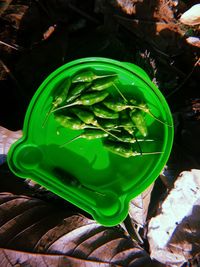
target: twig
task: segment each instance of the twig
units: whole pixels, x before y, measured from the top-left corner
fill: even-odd
[[[181,55],[183,52],[181,51],[178,53],[170,55],[162,51],[156,46],[155,41],[154,43],[151,39],[152,46],[155,51],[164,56],[167,58],[173,58]]]
[[[4,63],[0,58],[0,63],[4,69],[5,71],[10,77],[12,79],[19,90],[21,97],[24,98],[24,94],[21,88],[21,86],[20,86],[18,81],[17,80],[6,65]]]
[[[54,32],[57,26],[56,24],[52,25],[44,32],[46,33],[43,33],[43,40],[47,40]]]
[[[20,49],[15,46],[12,45],[7,43],[0,40],[0,44],[4,45],[5,46],[9,47],[15,50],[19,51]]]
[[[162,182],[166,188],[167,189],[171,189],[173,186],[173,182],[171,181],[169,181],[168,176],[167,178],[164,174],[160,174],[159,177]]]
[[[177,88],[167,95],[166,98],[168,98],[173,94],[177,92],[187,81],[191,76],[195,68],[200,62],[200,58],[199,58],[194,65],[191,71],[190,72],[179,86],[177,86]]]
[[[50,14],[49,13],[49,12],[46,7],[42,4],[40,0],[34,0],[40,7],[49,18],[53,25],[56,24],[54,20]]]
[[[93,16],[88,15],[87,13],[82,10],[79,9],[70,3],[68,5],[69,9],[70,8],[74,11],[78,13],[89,20],[97,24],[101,23],[97,20],[98,19],[91,17]]]
[[[131,238],[138,242],[139,244],[143,244],[144,243],[142,239],[137,231],[134,226],[132,222],[129,213],[123,222],[125,227]]]

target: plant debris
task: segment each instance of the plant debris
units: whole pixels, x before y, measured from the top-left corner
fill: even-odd
[[[169,0],[148,1],[136,0],[90,0],[86,1],[74,0],[69,1],[43,0],[0,0],[1,25],[0,30],[0,79],[2,96],[0,98],[0,166],[1,185],[0,204],[0,258],[1,266],[105,266],[146,266],[159,267],[187,266],[196,267],[200,265],[199,186],[200,158],[199,154],[200,146],[199,140],[200,130],[199,68],[200,64],[199,41],[200,32],[199,23],[199,1]],[[6,158],[10,145],[20,137],[26,111],[32,97],[43,80],[55,69],[72,60],[92,56],[106,57],[135,64],[144,69],[166,98],[174,118],[175,137],[171,154],[165,167],[153,186],[130,202],[129,217],[119,226],[107,228],[98,224],[82,211],[30,180],[20,179],[10,172],[6,162]]]
[[[200,210],[199,206],[200,202],[200,170],[194,170],[182,172],[176,180],[174,186],[161,205],[157,215],[151,219],[148,225],[148,241],[149,239],[151,257],[163,263],[173,266],[181,266],[198,253],[200,248],[199,235],[200,226],[198,220],[200,214]]]
[[[189,9],[181,15],[180,20],[181,23],[192,26],[200,24],[200,4],[195,4],[197,5],[194,5]]]
[[[120,226],[112,227],[104,227],[98,224],[94,221],[78,213],[73,213],[66,209],[62,209],[35,198],[21,195],[15,195],[7,193],[1,193],[0,196],[0,226],[0,233],[1,237],[0,242],[0,261],[6,266],[12,266],[16,264],[29,264],[29,266],[43,266],[44,262],[55,265],[52,266],[63,266],[62,263],[68,263],[72,266],[98,266],[130,266],[163,267],[158,262],[151,260],[147,252],[131,239]]]

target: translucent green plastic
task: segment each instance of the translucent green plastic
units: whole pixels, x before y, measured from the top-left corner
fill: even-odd
[[[66,64],[56,70],[50,75],[46,79],[41,85],[30,102],[25,118],[23,130],[23,137],[11,146],[8,156],[8,164],[13,173],[22,178],[30,178],[51,191],[82,209],[91,214],[96,221],[105,226],[113,226],[118,224],[124,220],[128,213],[129,201],[147,188],[159,175],[168,160],[172,147],[174,130],[173,129],[173,122],[170,110],[164,97],[156,86],[150,80],[147,74],[141,68],[131,63],[121,62],[111,59],[94,57],[96,58],[85,58],[73,61]],[[85,69],[90,68],[99,73],[113,72],[118,74],[119,80],[118,86],[124,95],[130,95],[134,98],[143,100],[147,104],[154,115],[166,124],[161,124],[146,113],[145,118],[149,130],[148,138],[154,139],[154,142],[141,142],[141,148],[143,152],[162,152],[161,154],[140,156],[125,158],[112,153],[105,149],[101,139],[91,140],[79,139],[65,146],[61,147],[60,145],[78,135],[82,130],[76,131],[67,129],[59,125],[55,120],[53,115],[50,115],[45,127],[41,127],[49,110],[52,102],[53,95],[65,79],[75,73]]]

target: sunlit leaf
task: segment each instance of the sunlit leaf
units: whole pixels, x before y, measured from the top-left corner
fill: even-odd
[[[17,131],[12,131],[2,126],[0,126],[0,154],[4,154],[7,155],[9,149],[12,144],[16,141],[22,136],[22,132],[21,130]]]
[[[182,266],[182,264],[195,256],[200,250],[200,225],[199,221],[200,213],[200,170],[192,169],[194,170],[182,172],[177,179],[172,189],[162,204],[157,216],[153,217],[150,221],[148,227],[148,238],[150,246],[151,257],[165,264],[169,264],[171,266]]]
[[[192,26],[200,24],[200,4],[195,4],[182,14],[180,18],[180,22],[184,24]]]

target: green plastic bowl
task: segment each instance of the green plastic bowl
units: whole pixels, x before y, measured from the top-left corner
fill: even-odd
[[[128,213],[129,201],[145,190],[159,175],[168,160],[172,147],[174,130],[172,116],[166,100],[159,90],[151,81],[147,74],[140,68],[132,63],[122,62],[106,58],[94,57],[75,60],[64,65],[56,70],[50,75],[46,79],[41,85],[30,102],[25,118],[23,130],[23,137],[11,146],[8,156],[8,163],[11,170],[15,175],[24,178],[30,178],[51,191],[82,209],[91,214],[96,221],[105,226],[113,226],[118,224],[124,220]],[[152,113],[167,124],[160,123],[147,114],[144,116],[147,124],[149,133],[147,137],[156,140],[153,142],[144,142],[140,143],[143,152],[151,152],[156,151],[164,153],[154,155],[140,156],[125,158],[110,152],[104,148],[101,139],[91,140],[79,139],[65,146],[59,146],[82,131],[71,130],[61,127],[55,120],[53,114],[49,118],[44,128],[42,125],[53,100],[53,95],[60,85],[67,77],[86,68],[90,68],[99,73],[111,72],[117,73],[119,78],[119,82],[118,86],[124,95],[130,95],[147,103]]]

